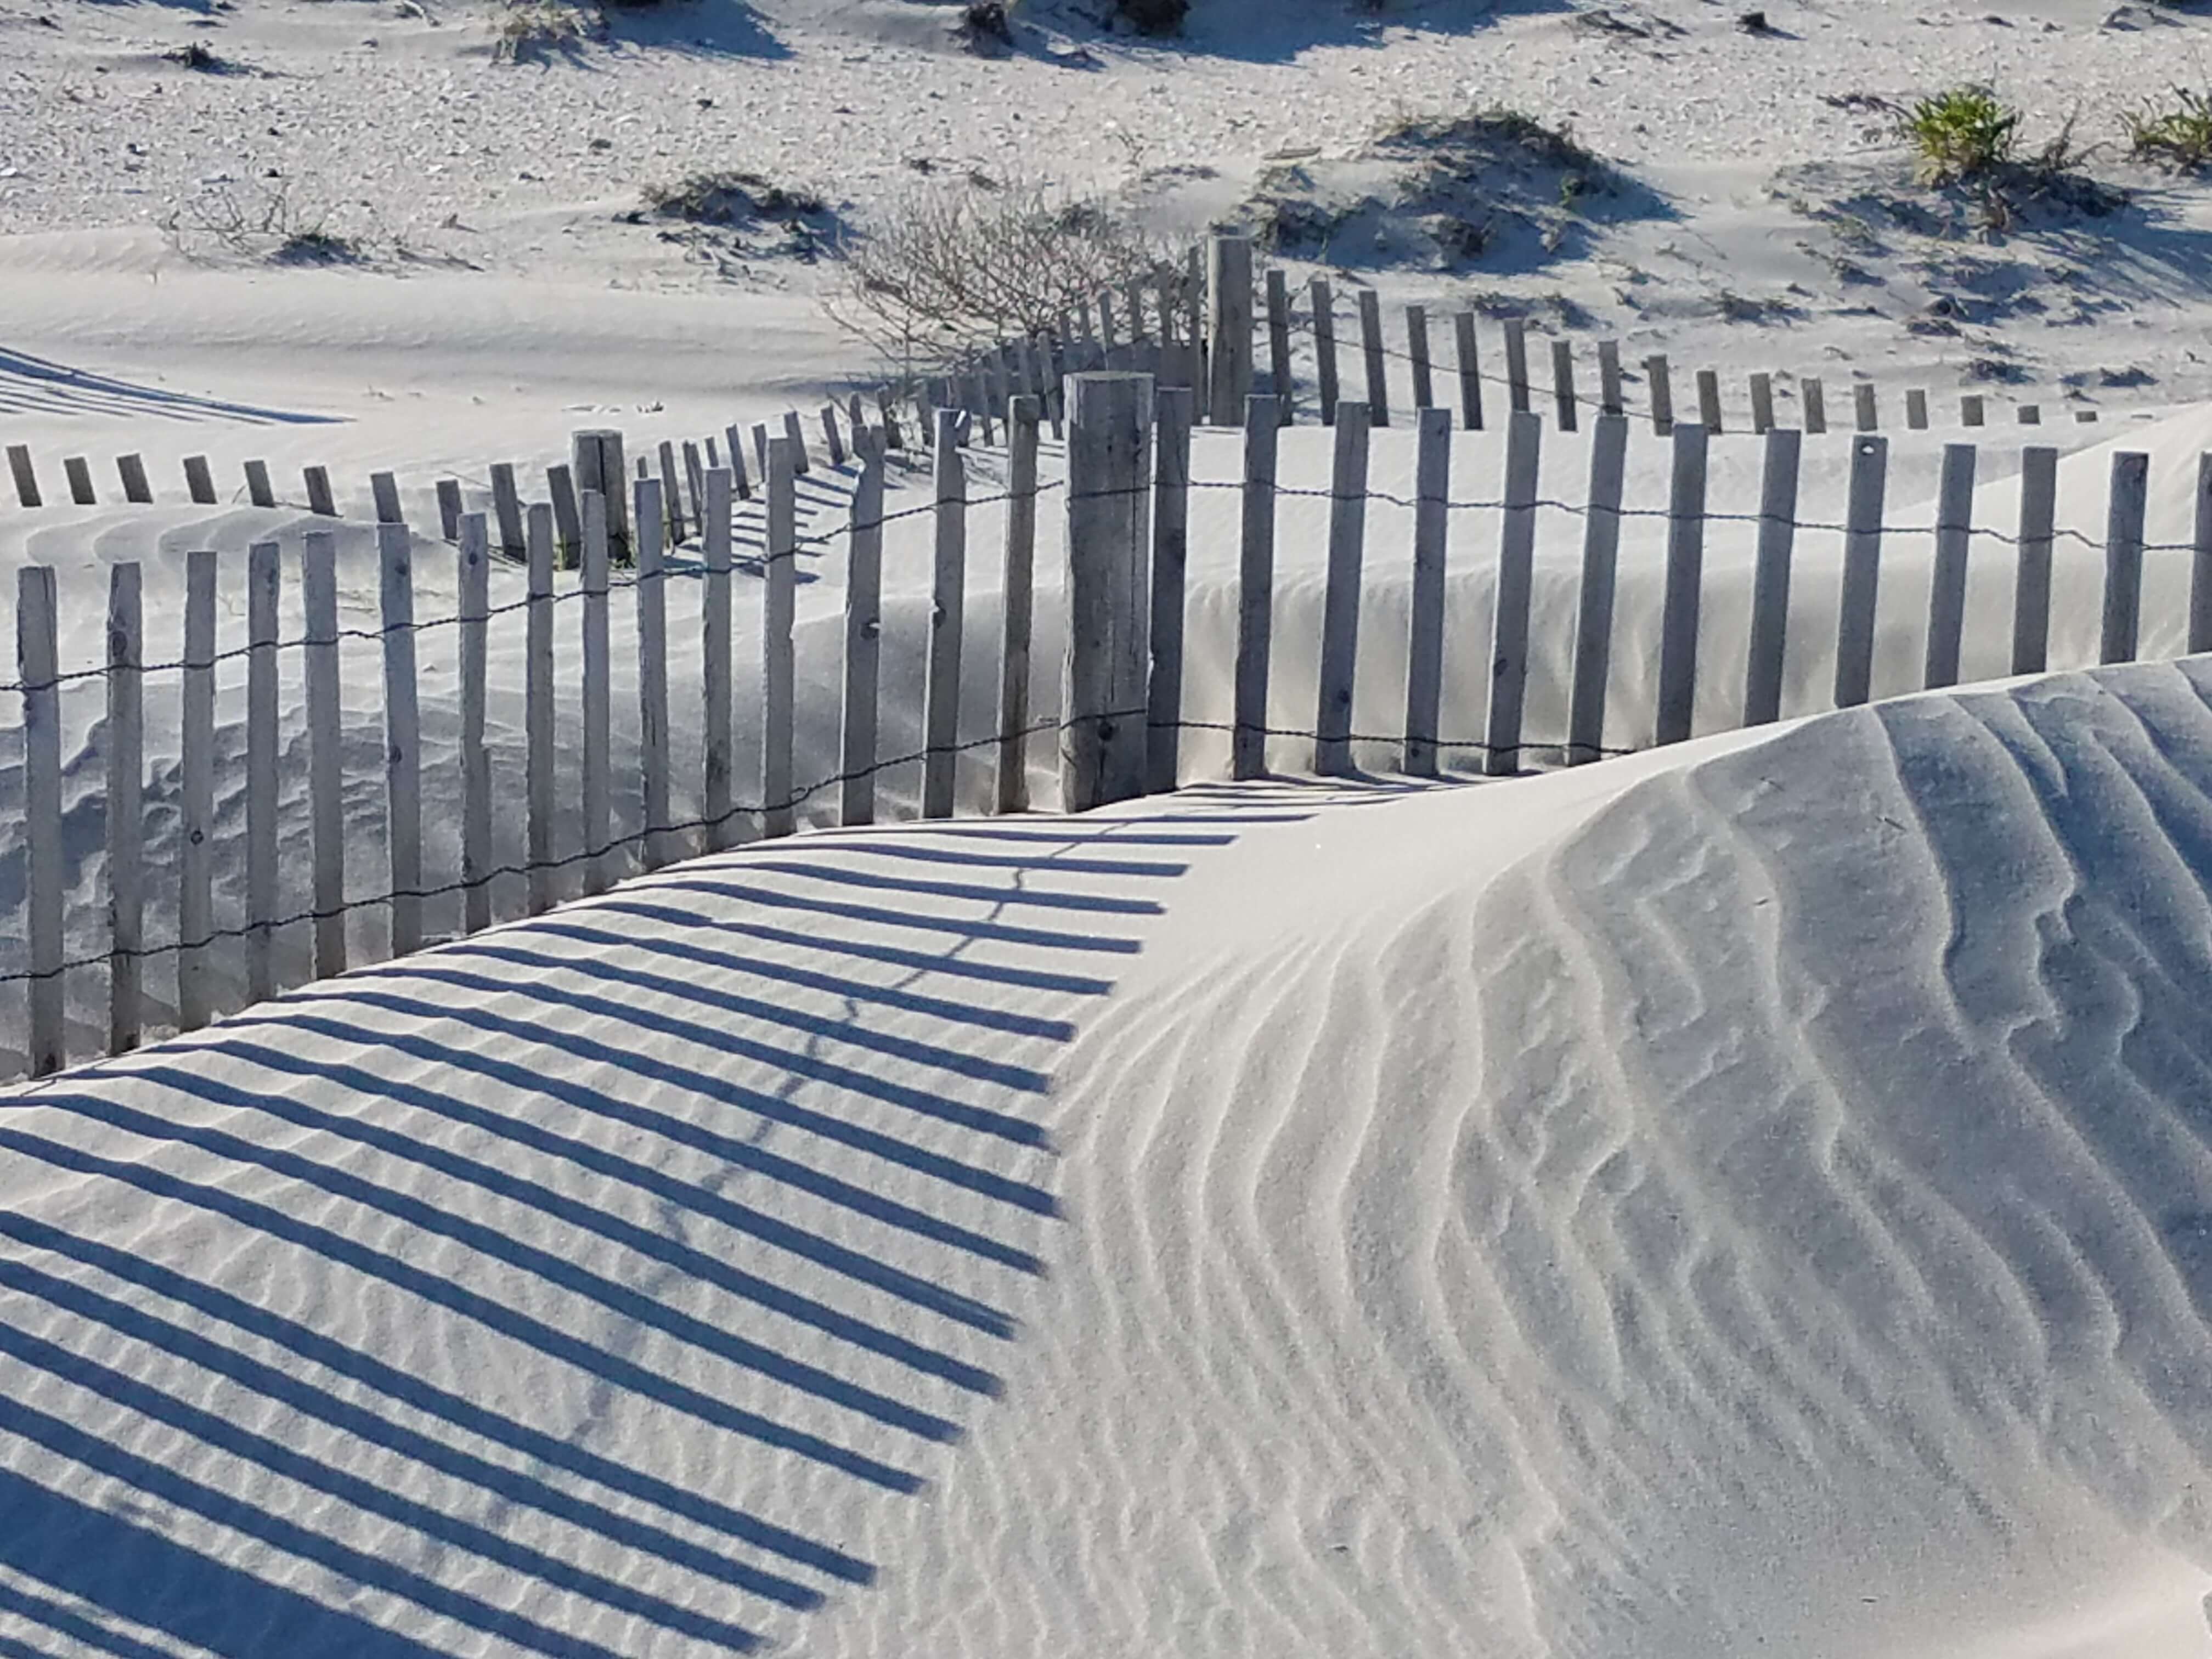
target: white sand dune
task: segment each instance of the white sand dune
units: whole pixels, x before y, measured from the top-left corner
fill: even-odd
[[[3,1109],[0,1632],[19,1653],[706,1655],[765,1638],[826,1654],[1264,1654],[2203,1656],[2212,1530],[2200,1483],[2212,1446],[2212,1047],[2200,1009],[2212,923],[2212,672],[2200,659],[1928,696],[1515,784],[1431,790],[1219,787],[1101,816],[822,835],[690,866],[562,913],[307,991],[200,1035],[9,1097]]]

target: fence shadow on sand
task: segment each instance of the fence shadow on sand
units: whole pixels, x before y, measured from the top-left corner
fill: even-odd
[[[806,1611],[874,1579],[899,1497],[919,1491],[979,1404],[1000,1392],[1005,1352],[1051,1255],[1057,1170],[1044,1102],[1052,1065],[1192,860],[1252,823],[1305,817],[1294,797],[1220,795],[1164,811],[1070,823],[1023,818],[802,837],[675,867],[582,905],[294,993],[188,1039],[91,1066],[0,1100],[0,1274],[9,1310],[0,1328],[0,1624],[37,1634],[0,1652],[166,1653],[147,1633],[233,1655],[450,1653],[495,1638],[576,1659],[653,1651],[738,1652],[788,1637]]]

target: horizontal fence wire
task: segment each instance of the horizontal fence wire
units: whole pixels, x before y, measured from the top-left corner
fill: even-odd
[[[1013,733],[996,732],[948,745],[926,747],[825,776],[793,792],[788,800],[733,804],[726,813],[641,825],[633,831],[559,858],[502,864],[476,876],[427,886],[390,890],[328,909],[309,908],[264,921],[216,928],[195,939],[77,957],[48,970],[0,972],[0,985],[39,981],[126,959],[143,960],[176,954],[404,901],[447,897],[487,887],[495,881],[572,868],[616,854],[659,836],[720,830],[738,820],[794,808],[844,784],[925,762],[933,757],[999,747],[1011,738],[1027,744],[1046,735],[1063,735],[1084,725],[1144,720],[1148,729],[1232,733],[1247,731],[1266,738],[1318,739],[1322,734],[1307,728],[1243,726],[1232,721],[1149,720],[1143,708],[1071,720],[1037,721]],[[1494,745],[1482,740],[1439,738],[1431,741],[1437,750],[1521,755],[1587,749],[1564,738]],[[762,838],[720,854],[706,852],[636,873],[642,875],[699,857],[727,856],[788,838]],[[1354,744],[1401,746],[1406,734],[1354,733],[1345,739]],[[1634,754],[1634,749],[1601,748],[1589,751],[1600,757]],[[907,820],[918,828],[941,820]]]

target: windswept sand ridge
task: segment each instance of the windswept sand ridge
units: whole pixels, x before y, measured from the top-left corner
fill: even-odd
[[[1572,776],[1327,813],[1240,854],[1239,884],[1193,884],[1059,1073],[1069,1251],[1004,1413],[986,1419],[949,1483],[926,1570],[831,1616],[854,1655],[905,1639],[929,1651],[1577,1655],[2203,1656],[2212,1524],[2198,1488],[2212,1444],[2209,1123],[2212,1053],[2201,1016],[2212,887],[2212,674],[2200,660],[1909,702]]]

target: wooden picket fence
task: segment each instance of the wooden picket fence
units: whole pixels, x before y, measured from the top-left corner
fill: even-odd
[[[1249,246],[1222,240],[1200,312],[1183,273],[1171,328],[1012,351],[966,395],[831,411],[823,440],[854,480],[848,521],[827,536],[800,537],[796,482],[811,461],[799,422],[657,449],[654,465],[634,466],[619,432],[580,432],[528,503],[511,465],[494,469],[491,513],[460,512],[457,488],[436,494],[458,579],[453,617],[416,617],[415,570],[427,543],[403,522],[396,479],[374,477],[380,628],[341,629],[332,532],[246,548],[245,641],[219,645],[216,550],[186,556],[179,659],[149,663],[138,566],[112,566],[100,665],[64,665],[56,572],[32,564],[18,574],[17,648],[23,753],[26,969],[25,1051],[36,1074],[71,1059],[64,988],[105,977],[107,1053],[135,1047],[147,1030],[146,962],[174,957],[178,1027],[283,988],[280,932],[312,932],[301,972],[322,977],[349,965],[346,916],[372,906],[387,915],[390,955],[426,944],[425,902],[457,902],[462,933],[605,887],[629,872],[796,830],[801,808],[848,825],[875,820],[878,781],[893,766],[918,767],[922,817],[950,816],[963,757],[980,750],[994,765],[992,810],[1025,811],[1035,744],[1056,738],[1067,811],[1175,788],[1191,774],[1182,735],[1226,732],[1230,775],[1255,778],[1288,755],[1321,775],[1345,775],[1386,745],[1404,774],[1431,778],[1465,759],[1491,777],[1687,738],[1699,684],[1705,533],[1708,507],[1705,422],[1674,422],[1666,507],[1623,505],[1627,411],[1589,416],[1588,492],[1571,503],[1538,495],[1544,423],[1534,407],[1505,411],[1504,489],[1494,501],[1452,498],[1453,411],[1415,398],[1412,580],[1403,728],[1381,734],[1354,725],[1375,398],[1336,402],[1328,479],[1279,480],[1277,456],[1291,398],[1256,391]],[[1762,436],[1763,479],[1739,720],[1749,726],[1779,716],[1795,545],[1805,531],[1839,534],[1844,553],[1832,658],[1835,707],[1870,696],[1889,453],[1881,434],[1852,436],[1845,521],[1808,525],[1796,513],[1803,434],[1771,424]],[[2153,550],[2145,541],[2148,460],[2128,452],[2112,457],[2098,661],[2130,661],[2140,647],[2145,554],[2191,554],[2185,649],[2212,651],[2212,456],[2199,461],[2193,542]],[[1317,699],[1311,726],[1270,725],[1277,505],[1285,495],[1326,497],[1328,521]],[[61,695],[81,680],[101,684],[106,948],[66,956]],[[1239,498],[1237,624],[1229,708],[1185,708],[1185,573],[1194,494],[1214,489]],[[927,520],[933,555],[921,746],[885,757],[879,738],[884,531],[905,519]],[[796,564],[803,546],[842,556],[845,578],[836,766],[803,783],[794,771]],[[373,893],[347,890],[340,638],[373,639],[382,668],[381,792],[388,870]],[[1648,730],[1606,731],[1621,525],[1642,514],[1665,520],[1664,592]],[[450,626],[458,650],[459,870],[447,880],[425,872],[418,636]],[[2013,672],[2049,666],[2058,451],[2046,444],[2021,451],[2010,625]],[[1532,588],[1540,518],[1571,518],[1581,544],[1579,600],[1564,684],[1565,731],[1530,733]],[[1946,447],[1933,530],[1924,684],[1957,683],[1970,552],[1978,450]],[[972,514],[985,504],[1004,509],[996,705],[983,743],[960,740]],[[757,480],[762,503],[757,776],[736,777],[732,519]],[[216,665],[245,660],[243,915],[216,916]],[[1040,721],[1030,708],[1034,566],[1039,507],[1054,492],[1066,498],[1067,643],[1058,714]],[[670,593],[696,580],[701,777],[680,781],[697,812],[672,815]],[[633,599],[641,820],[618,834],[613,822],[611,592]],[[177,866],[149,867],[146,683],[155,674],[178,696]],[[296,652],[306,726],[307,879],[280,864],[280,661]],[[518,629],[526,668],[522,765],[502,774],[486,740],[487,659],[495,629]],[[1447,639],[1444,584],[1469,514],[1496,537],[1489,638]],[[1481,732],[1444,731],[1441,707],[1447,652],[1481,648]],[[555,607],[580,607],[580,732],[556,732]],[[885,511],[893,447],[915,419],[932,480],[926,501]],[[1193,434],[1202,413],[1242,433],[1238,477],[1194,477]],[[970,447],[1005,440],[1001,495],[970,498]],[[149,939],[146,902],[154,881],[175,884],[176,936]],[[580,749],[580,811],[556,810],[555,756]],[[522,563],[523,596],[495,608],[489,582],[501,549]],[[279,640],[280,599],[289,565],[301,586],[304,636]],[[521,819],[525,857],[495,863],[494,822]],[[1042,476],[1044,432],[1065,434],[1065,476]],[[1171,384],[1121,368],[1133,358],[1170,364]],[[670,562],[678,544],[696,544],[696,565]]]

